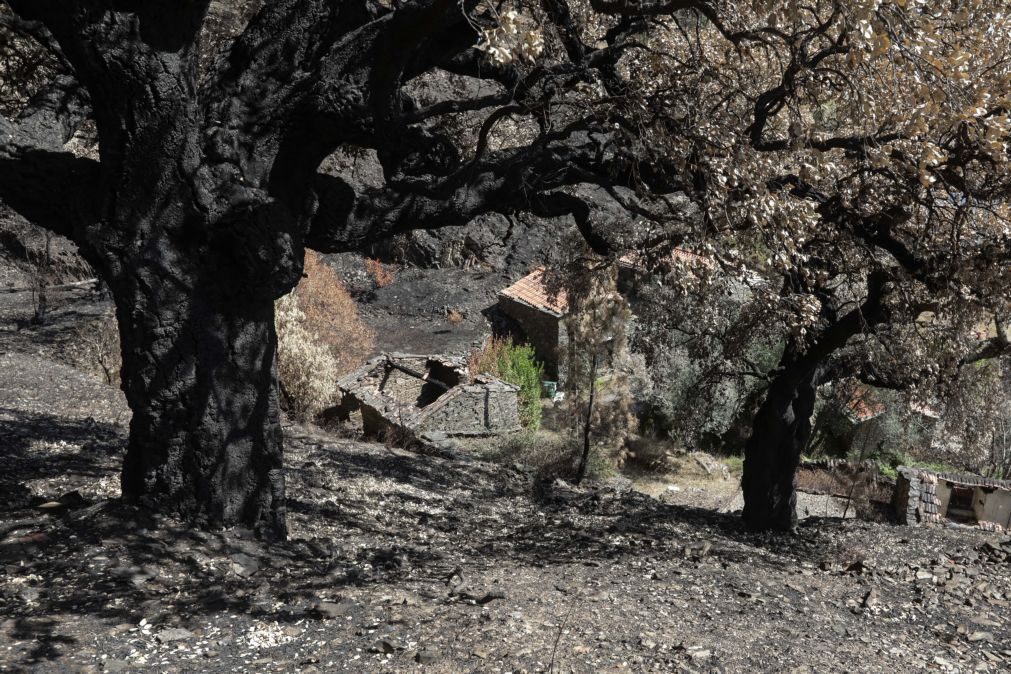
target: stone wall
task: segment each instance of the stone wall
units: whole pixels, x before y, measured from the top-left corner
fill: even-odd
[[[499,308],[521,326],[527,339],[533,348],[537,357],[544,364],[544,377],[557,381],[559,373],[559,326],[561,318],[545,311],[539,310],[531,306],[507,297],[499,296]]]
[[[423,398],[422,394],[426,382],[423,380],[396,369],[391,368],[384,376],[379,390],[388,393],[401,403],[407,405],[417,406]]]
[[[518,395],[515,387],[505,386],[501,387],[476,384],[468,384],[456,388],[445,398],[425,412],[416,429],[420,432],[441,432],[451,435],[484,435],[519,430]]]
[[[898,521],[903,524],[938,523],[945,519],[953,486],[973,488],[973,508],[980,528],[991,530],[1004,530],[1011,522],[1011,483],[972,475],[937,473],[925,470],[901,466],[893,500]]]
[[[990,522],[1006,528],[1011,528],[1011,491],[1001,490],[991,490],[981,487],[976,489],[975,498],[977,505],[977,516],[979,520]]]
[[[937,481],[934,487],[934,494],[936,499],[937,511],[940,516],[944,516],[947,511],[952,492],[952,485],[944,481]]]
[[[451,435],[486,435],[519,430],[518,387],[491,377],[480,376],[472,383],[450,385],[466,377],[466,369],[463,363],[432,356],[408,356],[393,354],[374,359],[354,373],[339,381],[343,401],[334,411],[337,420],[351,421],[352,414],[360,414],[363,431],[369,435],[382,435],[394,427],[408,434],[439,432]],[[412,372],[431,377],[440,376],[449,382],[426,381]]]
[[[936,497],[936,478],[921,470],[899,466],[898,471],[898,478],[896,488],[896,497],[893,501],[897,508],[896,513],[897,521],[901,524],[913,525],[928,522],[937,522],[940,518],[939,504]]]

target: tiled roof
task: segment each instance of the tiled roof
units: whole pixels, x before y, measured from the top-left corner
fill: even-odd
[[[912,400],[909,405],[911,410],[923,416],[933,419],[939,419],[941,415],[939,411],[936,408],[925,402]]]
[[[886,405],[878,400],[873,399],[873,394],[868,386],[857,386],[846,405],[847,410],[852,419],[858,423],[868,421],[881,415],[886,411]]]
[[[1007,490],[1011,490],[1011,480],[1001,480],[973,474],[961,473],[942,472],[916,467],[911,467],[901,466],[897,469],[904,473],[915,473],[931,476],[937,480],[941,480],[962,486],[971,486]]]
[[[568,306],[566,293],[562,290],[557,293],[553,293],[547,288],[544,268],[541,267],[499,292],[500,295],[523,303],[540,310],[560,316],[566,313]]]

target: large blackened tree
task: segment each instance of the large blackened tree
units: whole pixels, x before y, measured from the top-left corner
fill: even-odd
[[[946,12],[927,12],[921,3],[882,3],[877,0],[705,0],[627,1],[281,0],[265,3],[226,50],[212,58],[200,40],[209,0],[7,0],[0,27],[33,40],[51,54],[55,76],[16,114],[0,119],[0,198],[35,222],[70,237],[108,283],[116,302],[124,355],[123,386],[134,414],[123,476],[123,496],[211,525],[250,524],[273,536],[284,534],[284,494],[274,361],[273,300],[298,283],[305,245],[324,251],[352,250],[400,230],[462,224],[487,211],[529,210],[545,216],[570,215],[596,252],[607,252],[618,239],[593,220],[601,194],[631,223],[634,240],[705,248],[727,270],[746,263],[781,288],[769,302],[798,309],[783,324],[801,329],[792,334],[753,423],[745,467],[745,519],[757,528],[792,526],[794,469],[809,428],[814,391],[839,354],[860,340],[884,343],[890,326],[913,325],[924,309],[949,326],[1008,313],[1007,137],[1008,25],[1002,0],[956,0]],[[325,157],[347,148],[367,148],[382,166],[382,185],[368,187],[318,170]],[[64,143],[85,118],[98,127],[98,160],[65,152]],[[888,375],[878,364],[855,362],[849,370],[881,384]],[[1009,348],[1002,329],[964,361]]]
[[[599,249],[605,244],[588,226],[589,205],[558,187],[581,183],[611,186],[625,181],[617,132],[606,108],[564,107],[555,99],[588,83],[618,97],[625,84],[615,68],[636,21],[611,22],[595,46],[585,45],[564,0],[547,0],[537,10],[551,26],[556,53],[536,67],[521,62],[524,48],[501,43],[496,61],[477,47],[478,27],[495,28],[504,19],[473,1],[427,0],[388,3],[369,0],[281,0],[265,3],[229,47],[216,58],[201,58],[201,31],[209,0],[10,0],[0,22],[6,32],[32,39],[49,53],[56,76],[17,114],[0,120],[0,198],[33,222],[69,237],[108,284],[116,303],[123,353],[122,386],[133,414],[122,480],[124,497],[211,526],[252,525],[268,537],[285,535],[285,500],[275,361],[273,302],[299,282],[305,245],[324,251],[354,250],[383,236],[413,228],[464,224],[483,211],[528,209],[548,216],[571,214]],[[339,148],[371,148],[382,166],[385,185],[365,189],[318,171],[321,161]],[[418,103],[407,90],[413,81],[432,73],[491,83],[482,93]],[[98,160],[71,154],[63,146],[86,118],[97,126]],[[484,112],[469,143],[441,132],[435,122],[446,115]],[[519,141],[496,142],[496,125],[511,117],[533,120]]]

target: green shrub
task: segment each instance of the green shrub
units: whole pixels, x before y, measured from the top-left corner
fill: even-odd
[[[519,397],[520,407],[520,420],[524,427],[536,431],[540,426],[542,409],[540,402],[543,372],[543,366],[537,362],[533,348],[529,345],[514,344],[510,338],[489,340],[483,349],[471,355],[469,366],[471,374],[488,374],[520,387]]]

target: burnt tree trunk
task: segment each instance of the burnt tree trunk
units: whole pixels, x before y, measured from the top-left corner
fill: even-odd
[[[884,302],[889,287],[882,272],[872,272],[867,278],[867,297],[861,305],[841,316],[823,307],[827,324],[805,348],[792,340],[785,350],[763,402],[753,420],[751,434],[746,444],[742,488],[745,504],[742,518],[751,529],[792,531],[796,524],[796,498],[794,478],[802,454],[810,437],[817,389],[830,357],[845,346],[850,338],[886,320],[887,312]]]
[[[811,420],[815,403],[819,368],[783,362],[784,370],[771,384],[765,399],[754,418],[751,435],[745,446],[745,459],[742,486],[745,502],[743,517],[749,527],[758,530],[792,530],[796,524],[796,493],[794,487],[794,476],[811,431]]]
[[[122,385],[133,413],[128,449],[122,472],[123,498],[166,512],[173,512],[201,526],[221,527],[240,523],[255,527],[260,535],[269,538],[285,537],[285,497],[276,373],[276,341],[271,297],[244,296],[244,288],[226,274],[209,269],[202,278],[192,278],[189,270],[176,270],[174,278],[162,278],[158,291],[143,283],[116,290],[123,358]],[[143,275],[143,268],[134,270],[134,276]]]
[[[592,414],[593,416],[596,394],[596,382],[598,363],[598,356],[595,352],[591,358],[590,379],[590,388],[583,428],[582,446],[582,450],[575,480],[576,485],[581,484],[586,474],[591,448]]]

